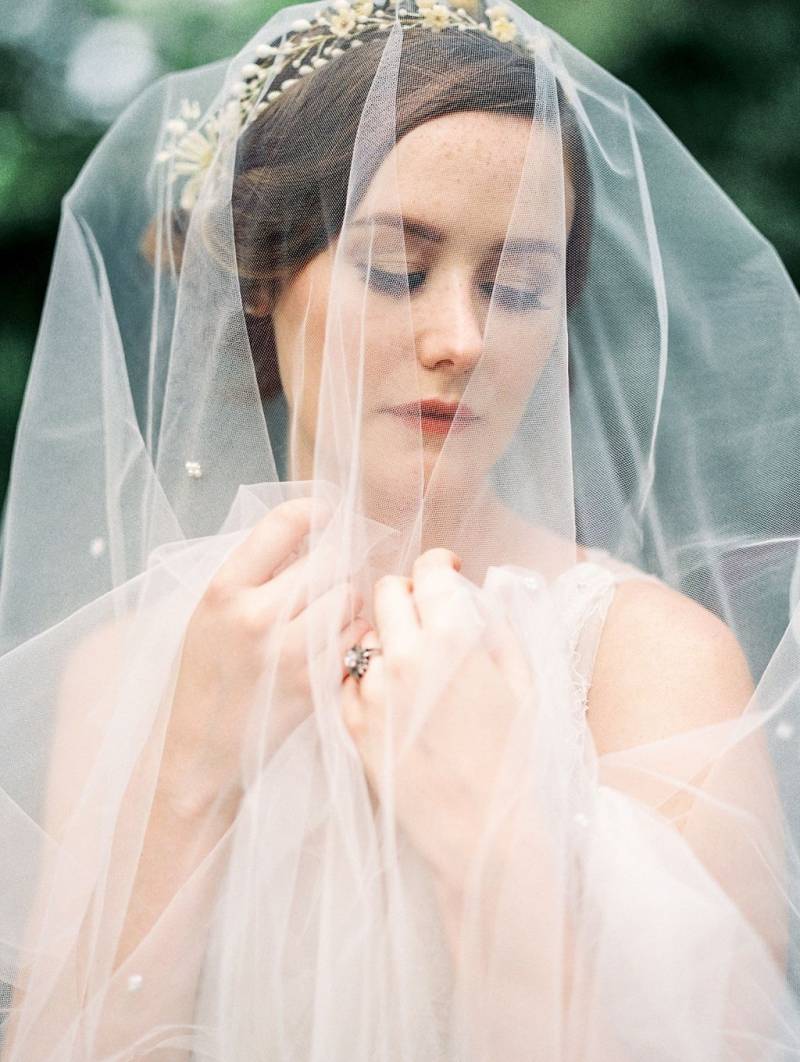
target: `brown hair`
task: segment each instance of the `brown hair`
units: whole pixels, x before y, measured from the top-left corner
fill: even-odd
[[[386,44],[386,33],[361,34],[362,44],[300,79],[249,125],[239,138],[231,201],[238,271],[249,339],[262,399],[281,391],[273,329],[269,314],[246,312],[255,296],[271,305],[285,285],[338,235],[343,224],[353,151],[359,123]],[[386,144],[366,147],[375,155],[368,181],[396,141],[422,123],[448,113],[475,111],[534,118],[536,113],[536,67],[532,57],[483,33],[450,29],[437,32],[417,27],[405,31],[396,87],[396,126]],[[568,312],[574,305],[585,283],[592,223],[592,185],[585,150],[576,117],[558,85],[559,122],[567,169],[575,190],[575,213],[566,248],[566,299]],[[289,66],[269,87],[276,88],[282,79],[297,75]],[[188,217],[175,217],[176,229],[185,229]]]

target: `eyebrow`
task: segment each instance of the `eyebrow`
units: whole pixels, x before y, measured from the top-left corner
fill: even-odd
[[[446,237],[444,231],[412,217],[386,213],[376,213],[363,218],[350,222],[347,228],[356,228],[374,224],[381,224],[404,231],[406,235],[416,236],[437,243],[443,242]],[[519,253],[542,252],[552,254],[555,258],[560,259],[560,249],[554,242],[540,237],[534,238],[518,238],[507,240],[498,240],[491,247],[491,252],[502,252],[504,247],[508,253]]]

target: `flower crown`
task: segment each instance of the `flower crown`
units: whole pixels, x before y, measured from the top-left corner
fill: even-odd
[[[378,30],[388,32],[397,21],[405,28],[420,26],[438,32],[451,26],[461,31],[472,30],[522,48],[528,53],[543,58],[551,58],[551,40],[542,32],[523,36],[503,3],[481,9],[481,0],[463,0],[455,10],[444,0],[335,0],[310,19],[297,19],[290,26],[296,36],[277,45],[261,44],[256,47],[254,59],[241,67],[240,78],[231,85],[227,102],[202,122],[200,104],[184,99],[181,103],[179,115],[166,123],[166,140],[156,157],[157,163],[170,165],[169,182],[185,178],[179,199],[179,206],[188,212],[193,208],[218,147],[223,119],[230,116],[239,131],[266,110],[303,77],[351,49],[362,45],[361,35]],[[566,71],[560,70],[559,78],[569,98],[574,99],[574,87]],[[265,93],[267,82],[271,84],[288,68],[295,73]]]

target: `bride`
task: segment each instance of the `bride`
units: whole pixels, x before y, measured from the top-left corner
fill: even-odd
[[[166,78],[136,102],[104,139],[68,197],[15,454],[3,553],[1,827],[0,976],[9,986],[3,1060],[298,1059],[623,1061],[800,1058],[800,1010],[791,985],[797,875],[788,753],[798,711],[794,563],[797,547],[798,300],[775,256],[639,98],[516,6],[382,5],[341,0],[280,10],[232,62]]]

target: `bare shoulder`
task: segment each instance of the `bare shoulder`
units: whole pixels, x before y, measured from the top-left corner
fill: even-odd
[[[685,595],[663,584],[634,578],[618,584],[605,623],[597,653],[588,700],[587,718],[599,755],[673,735],[687,729],[708,725],[740,715],[753,693],[753,683],[742,648],[730,628],[715,615]]]

